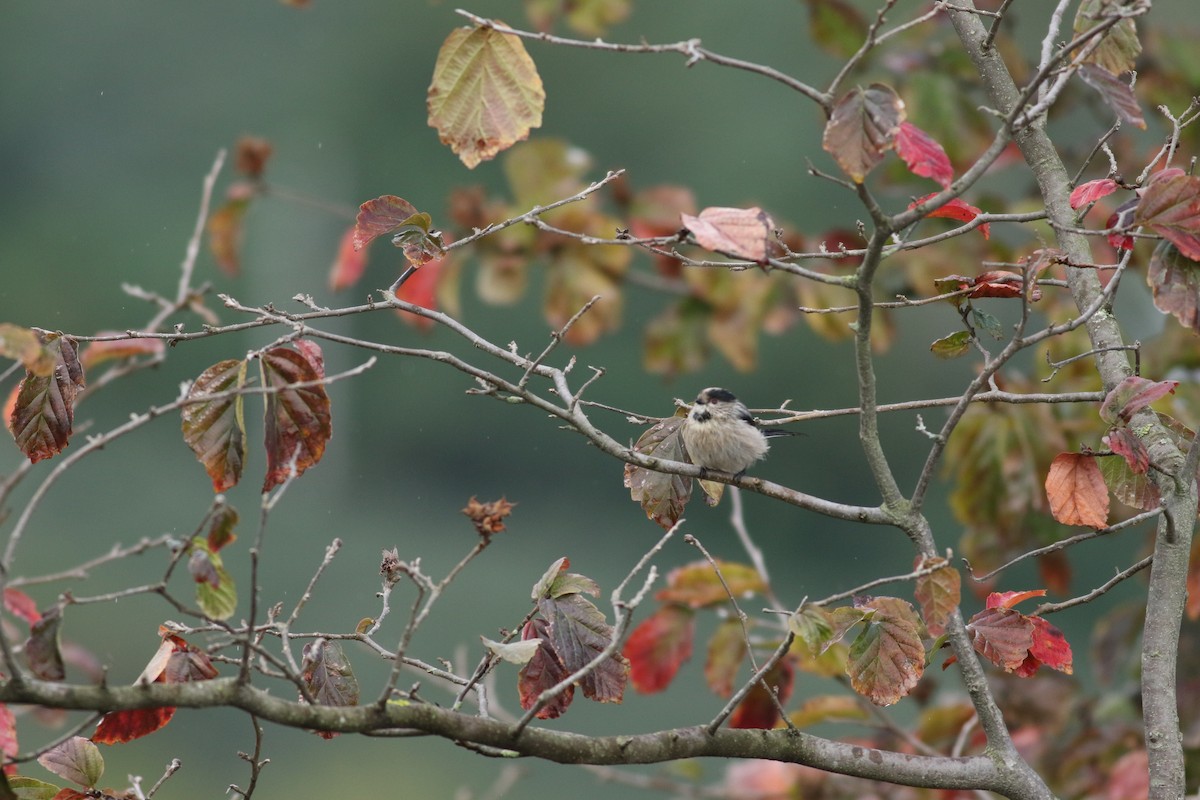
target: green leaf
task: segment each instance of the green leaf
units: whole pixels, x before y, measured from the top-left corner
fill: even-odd
[[[472,168],[528,136],[530,129],[541,126],[545,93],[535,65],[518,37],[485,27],[455,29],[445,40],[438,54],[432,81],[427,93],[428,124],[438,130],[440,140],[452,150],[468,168]]]
[[[219,554],[210,550],[204,538],[197,537],[192,540],[192,551],[188,566],[189,570],[196,584],[196,597],[201,610],[209,617],[216,620],[223,620],[232,616],[237,606],[237,596],[235,583],[223,566],[223,562]]]
[[[14,794],[10,795],[18,800],[52,800],[60,792],[61,787],[33,778],[17,775],[7,776],[8,785]]]
[[[245,360],[230,359],[219,362],[205,370],[193,383],[187,394],[188,403],[182,408],[182,433],[186,443],[204,466],[212,481],[215,492],[222,492],[236,485],[240,479],[246,455],[245,429],[242,394],[233,394],[213,399],[200,399],[206,396],[239,390],[245,385],[247,365]]]
[[[1136,59],[1142,49],[1137,33],[1135,19],[1125,18],[1113,25],[1101,36],[1099,44],[1084,60],[1116,75],[1135,69]],[[1074,31],[1077,36],[1093,28],[1102,21],[1109,10],[1119,13],[1123,5],[1115,0],[1083,0],[1078,8],[1074,23]]]
[[[994,339],[999,340],[1003,339],[1003,334],[999,320],[994,316],[975,308],[972,308],[972,319],[973,323],[977,329],[981,329]]]
[[[48,376],[53,373],[55,365],[54,355],[43,346],[42,339],[36,331],[9,323],[0,323],[0,357],[7,358],[20,362],[25,369],[37,376]]]
[[[967,353],[970,349],[971,335],[968,330],[961,330],[935,341],[931,346],[931,351],[936,357],[944,359],[956,358]]]

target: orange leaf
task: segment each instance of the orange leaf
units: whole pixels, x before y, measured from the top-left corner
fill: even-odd
[[[626,642],[622,652],[630,663],[630,678],[633,685],[639,692],[650,693],[661,691],[667,687],[683,663],[691,657],[695,630],[695,613],[687,607],[668,603],[636,627]]]
[[[1053,460],[1045,483],[1045,487],[1053,518],[1065,525],[1082,525],[1098,529],[1106,527],[1109,510],[1109,494],[1094,456],[1072,453],[1062,453]]]
[[[1047,592],[1043,589],[1037,590],[1016,591],[1004,592],[994,592],[989,594],[986,600],[986,607],[990,609],[995,608],[1010,608],[1023,601],[1032,598],[1045,596]]]

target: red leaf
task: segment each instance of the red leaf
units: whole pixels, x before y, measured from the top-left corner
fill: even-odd
[[[972,281],[974,287],[968,296],[972,298],[1012,298],[1021,296],[1023,284],[1023,279],[1020,274],[1008,271],[997,271],[984,272]],[[1041,296],[1040,291],[1037,287],[1033,285],[1030,294],[1032,300],[1039,300]]]
[[[386,195],[362,203],[358,213],[351,243],[356,251],[362,249],[378,236],[394,232],[403,226],[412,224],[412,219],[421,213],[405,199],[392,195]]]
[[[968,204],[960,198],[954,198],[937,208],[927,212],[926,216],[948,218],[964,222],[970,222],[982,213],[981,209]],[[978,228],[985,239],[990,239],[990,223],[983,223]],[[934,197],[937,193],[933,193],[918,199],[909,204],[908,208],[912,208]]]
[[[1045,487],[1053,518],[1065,525],[1081,525],[1098,529],[1106,527],[1109,510],[1109,497],[1108,490],[1094,456],[1072,453],[1062,453],[1053,460],[1045,482]]]
[[[159,708],[137,709],[110,712],[103,717],[92,737],[92,741],[101,744],[114,744],[125,743],[148,735],[164,727],[172,718],[176,709],[172,706]]]
[[[707,249],[758,262],[764,262],[773,239],[774,223],[770,216],[757,206],[746,209],[715,207],[710,207],[702,210],[698,216],[680,214],[682,223],[693,235],[701,246]]]
[[[772,691],[778,698],[779,704],[786,704],[791,694],[794,678],[794,667],[789,658],[785,657],[775,664],[750,690],[731,715],[728,723],[730,728],[745,729],[767,729],[774,728],[780,719],[778,708],[772,697]]]
[[[1072,209],[1078,209],[1113,193],[1119,188],[1117,183],[1111,178],[1106,178],[1087,182],[1076,187],[1071,193],[1069,200]]]
[[[549,626],[546,620],[535,618],[526,624],[522,632],[522,640],[541,639],[541,644],[535,654],[520,671],[518,677],[518,687],[520,706],[526,710],[533,707],[541,693],[558,684],[569,675],[570,671],[565,668],[550,643]],[[536,717],[540,719],[555,719],[566,711],[573,699],[574,687],[569,685],[565,690],[550,701],[537,712]]]
[[[667,687],[683,663],[691,657],[695,630],[695,613],[685,606],[670,604],[662,607],[636,627],[625,643],[623,653],[630,663],[630,678],[634,687],[640,692],[649,693],[661,691]]]
[[[1157,174],[1145,188],[1137,206],[1134,217],[1135,224],[1145,225],[1174,244],[1183,255],[1193,260],[1200,260],[1200,178],[1182,174],[1169,174],[1169,170]]]
[[[356,245],[357,225],[350,227],[343,235],[340,240],[338,250],[330,270],[329,281],[330,290],[336,292],[354,285],[358,282],[365,270],[368,259],[368,251]]]
[[[926,132],[907,120],[900,124],[895,143],[896,152],[904,160],[910,171],[917,175],[930,178],[947,188],[953,180],[953,169],[944,148]]]
[[[324,378],[323,370],[309,348],[300,352],[283,347],[275,347],[263,353],[260,359],[264,385],[274,390],[266,395],[265,438],[268,466],[262,492],[287,481],[294,469],[297,476],[320,461],[331,433],[330,402],[324,386],[317,382]]]
[[[396,291],[397,299],[431,310],[438,310],[436,291],[443,264],[441,260],[429,262],[418,268]],[[428,331],[434,327],[435,321],[429,318],[400,309],[399,314],[402,320],[422,331]]]
[[[1035,673],[1040,666],[1044,665],[1071,675],[1073,671],[1072,662],[1073,658],[1070,646],[1061,630],[1040,617],[1028,618],[1033,626],[1033,643],[1030,648],[1029,655],[1022,667],[1017,670],[1017,674],[1022,677],[1028,677]]]
[[[41,615],[37,608],[34,600],[21,590],[6,587],[3,592],[3,600],[5,608],[11,613],[31,624],[37,623],[41,619]]]

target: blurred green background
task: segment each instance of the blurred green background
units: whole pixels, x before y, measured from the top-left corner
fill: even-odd
[[[498,161],[467,171],[427,125],[424,97],[439,44],[461,20],[448,2],[318,1],[302,10],[268,0],[215,0],[194,4],[115,0],[105,3],[10,3],[3,8],[0,31],[0,320],[81,334],[140,326],[153,311],[121,291],[123,282],[171,294],[196,214],[201,182],[217,151],[249,133],[274,142],[271,183],[350,208],[378,194],[399,194],[438,218],[451,188],[476,183],[505,190]],[[444,597],[410,651],[418,657],[476,663],[480,636],[517,624],[527,610],[529,589],[551,562],[564,555],[608,592],[659,534],[621,486],[621,467],[531,410],[464,395],[468,379],[435,363],[384,358],[367,377],[333,386],[334,436],[324,461],[297,483],[270,519],[261,582],[265,602],[295,603],[333,538],[346,542],[301,619],[302,629],[350,631],[361,617],[377,615],[379,550],[393,547],[437,578],[474,544],[475,533],[458,511],[472,495],[518,502],[507,531]],[[705,63],[688,70],[679,56],[625,56],[529,44],[549,95],[541,135],[561,137],[592,154],[595,176],[624,167],[636,188],[669,182],[692,186],[700,206],[761,204],[810,235],[861,216],[851,197],[805,175],[809,160],[826,170],[819,110],[775,82]],[[211,501],[211,486],[179,436],[177,419],[165,418],[87,459],[57,482],[22,543],[17,566],[24,574],[61,569],[144,536],[191,533]],[[753,406],[838,407],[855,405],[850,347],[823,343],[803,325],[763,342],[760,371],[742,376],[717,357],[699,374],[668,382],[642,373],[641,326],[662,300],[629,292],[623,330],[589,349],[558,351],[608,370],[589,397],[649,414],[670,414],[672,397],[689,398],[706,385],[728,385]],[[446,797],[485,790],[499,766],[441,740],[334,739],[268,728],[263,798],[376,795]],[[225,278],[202,253],[197,274],[244,303],[294,308],[291,296],[308,292],[322,305],[351,304],[395,279],[401,255],[378,246],[363,284],[338,297],[327,290],[327,272],[346,222],[306,206],[268,198],[249,211],[242,277]],[[616,41],[673,41],[698,36],[715,51],[771,65],[820,86],[838,65],[811,44],[803,2],[694,2],[644,2],[606,37]],[[785,603],[822,595],[907,567],[911,550],[898,532],[837,523],[748,496],[747,515]],[[104,751],[111,786],[136,773],[152,783],[172,756],[184,763],[160,797],[218,797],[248,774],[235,752],[253,747],[250,724],[239,713],[182,711],[163,733]],[[877,500],[858,451],[854,419],[804,425],[805,437],[779,442],[758,474],[821,496],[866,504]],[[208,365],[269,342],[275,331],[194,342],[174,349],[165,365],[89,402],[76,418],[98,432],[177,394],[178,386]],[[175,613],[162,602],[138,598],[112,606],[70,608],[63,633],[95,650],[116,682],[132,681],[156,647],[156,626]],[[927,343],[955,327],[954,310],[942,305],[904,318],[893,350],[879,361],[883,401],[956,393],[972,366],[933,361]],[[722,703],[701,686],[699,653],[665,696],[628,695],[622,708],[578,701],[555,728],[596,732],[633,732],[708,719]],[[521,307],[490,310],[471,297],[468,263],[463,320],[484,335],[537,352],[547,340],[537,282]],[[242,513],[241,539],[225,556],[245,600],[261,469],[258,414],[252,414],[250,476],[229,497]],[[478,355],[444,331],[423,336],[386,313],[332,323],[326,327],[379,341]],[[591,796],[628,796],[573,768],[531,763],[512,797],[576,786]],[[927,446],[910,414],[887,418],[885,435],[903,486],[910,487]],[[709,511],[695,502],[686,527],[720,558],[743,559],[727,521],[728,506]],[[100,571],[74,592],[92,594],[158,578],[164,557],[157,553]],[[370,698],[385,667],[362,648],[347,650]],[[507,0],[479,0],[470,10],[524,26],[521,6]],[[954,547],[959,532],[937,490],[929,507],[943,544]],[[677,540],[657,559],[662,572],[699,554]],[[326,346],[330,372],[361,363],[364,353]],[[1129,549],[1095,547],[1096,570],[1108,574]],[[397,638],[410,595],[401,590],[383,642]],[[515,669],[502,666],[500,703],[515,709]],[[636,438],[639,430],[620,419],[597,417],[617,437]],[[39,466],[11,506],[16,508],[54,463]],[[1180,15],[1190,0],[1155,3],[1158,16]],[[45,606],[65,587],[61,583],[32,591]],[[1086,625],[1061,620],[1068,632],[1086,636]],[[14,449],[0,464],[5,473],[19,461]],[[802,675],[796,697],[818,685]],[[30,726],[22,745],[32,746],[41,732]],[[426,680],[428,699],[449,700]],[[723,765],[708,763],[704,775],[715,779]]]

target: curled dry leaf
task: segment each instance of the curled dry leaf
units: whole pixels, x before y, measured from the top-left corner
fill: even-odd
[[[765,262],[773,239],[775,226],[771,217],[759,207],[752,207],[747,209],[712,207],[702,210],[698,216],[680,214],[683,226],[691,232],[701,246],[707,249],[758,262]]]

